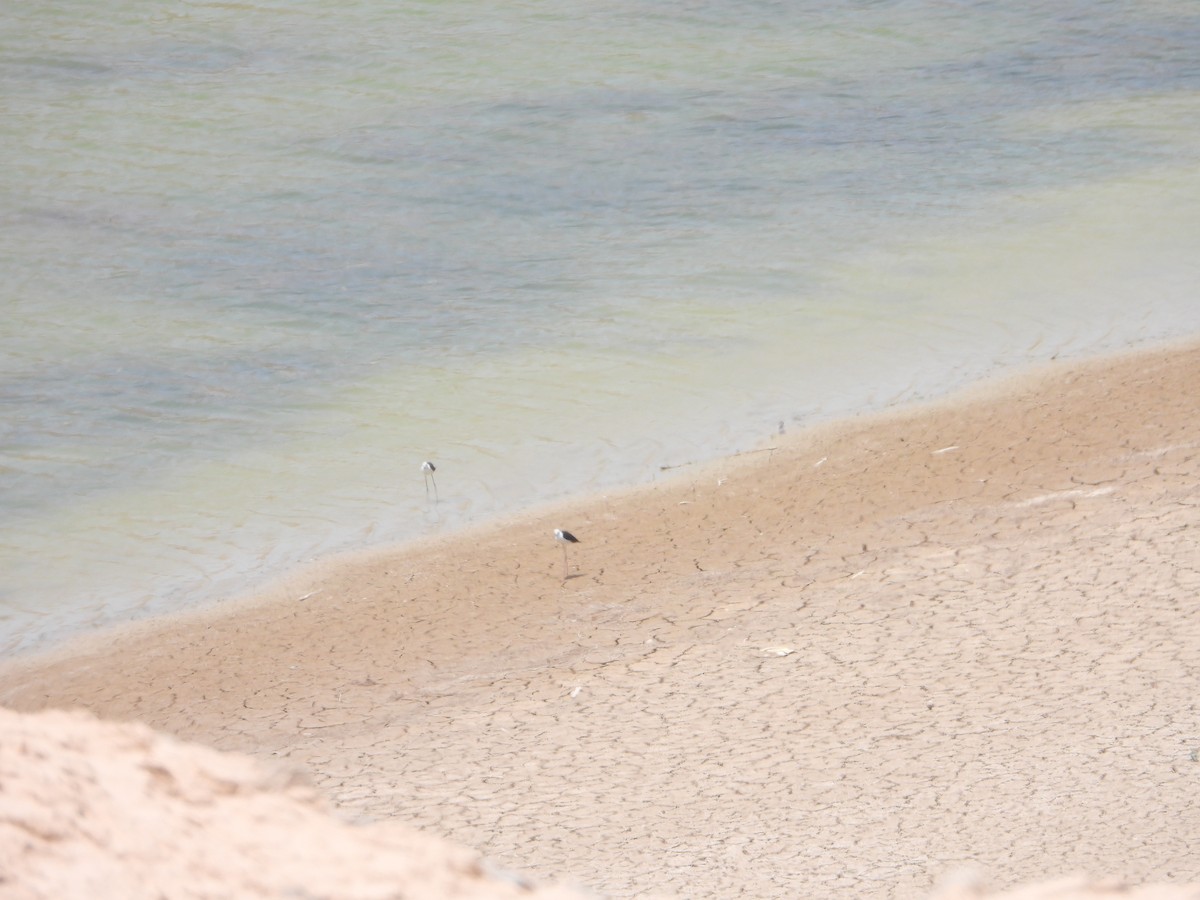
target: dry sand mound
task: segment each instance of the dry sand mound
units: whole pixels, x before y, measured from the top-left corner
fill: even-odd
[[[53,711],[30,716],[0,709],[0,896],[7,898],[223,898],[412,898],[566,898],[578,895],[565,890],[535,888],[489,870],[480,855],[398,824],[350,825],[332,816],[311,786],[269,771],[250,757],[184,744],[141,725],[99,722],[86,713]]]

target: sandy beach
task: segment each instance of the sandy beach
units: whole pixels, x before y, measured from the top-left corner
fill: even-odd
[[[477,850],[504,867],[612,896],[922,898],[945,874],[970,867],[997,888],[1078,872],[1139,882],[1200,882],[1200,739],[1194,674],[1200,670],[1200,346],[1192,344],[1079,363],[1063,363],[926,406],[811,428],[729,460],[671,471],[656,486],[586,499],[390,553],[338,560],[294,575],[267,595],[73,644],[47,657],[13,660],[0,673],[0,704],[21,712],[76,707],[303,772],[351,820],[396,820]],[[565,582],[555,526],[576,533]],[[455,490],[453,472],[437,472],[443,500]]]

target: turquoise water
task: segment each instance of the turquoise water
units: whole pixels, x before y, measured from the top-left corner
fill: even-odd
[[[326,554],[441,532],[572,493],[653,480],[662,468],[754,446],[780,428],[931,396],[1017,365],[1200,333],[1200,10],[1194,2],[1065,2],[715,3],[201,3],[81,2],[13,3],[0,12],[0,304],[0,648],[12,652],[103,624],[210,603]],[[428,502],[419,463],[436,461],[440,503]]]

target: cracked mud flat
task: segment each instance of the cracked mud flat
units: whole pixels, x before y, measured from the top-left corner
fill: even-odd
[[[651,488],[592,498],[426,546],[340,562],[298,574],[268,598],[129,630],[43,659],[16,661],[0,677],[0,703],[21,710],[80,706],[104,718],[137,720],[176,736],[301,769],[346,817],[397,820],[477,849],[501,866],[613,896],[921,898],[943,874],[971,866],[996,888],[1080,871],[1139,883],[1200,881],[1200,692],[1200,349],[1194,345],[1058,367],[932,406],[810,430],[759,452],[694,470]],[[566,582],[551,529],[562,526],[579,536]]]

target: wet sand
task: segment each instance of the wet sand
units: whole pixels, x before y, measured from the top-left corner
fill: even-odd
[[[919,897],[943,874],[970,865],[997,888],[1079,871],[1143,882],[1200,881],[1200,760],[1195,674],[1200,666],[1200,345],[1053,367],[926,407],[819,427],[743,456],[675,473],[655,487],[586,499],[444,540],[297,573],[268,597],[116,633],[43,659],[19,660],[0,673],[0,703],[19,710],[80,706],[106,718],[137,720],[180,737],[301,768],[348,817],[401,820],[482,851],[499,865],[616,896]],[[574,531],[568,580],[552,528]]]

